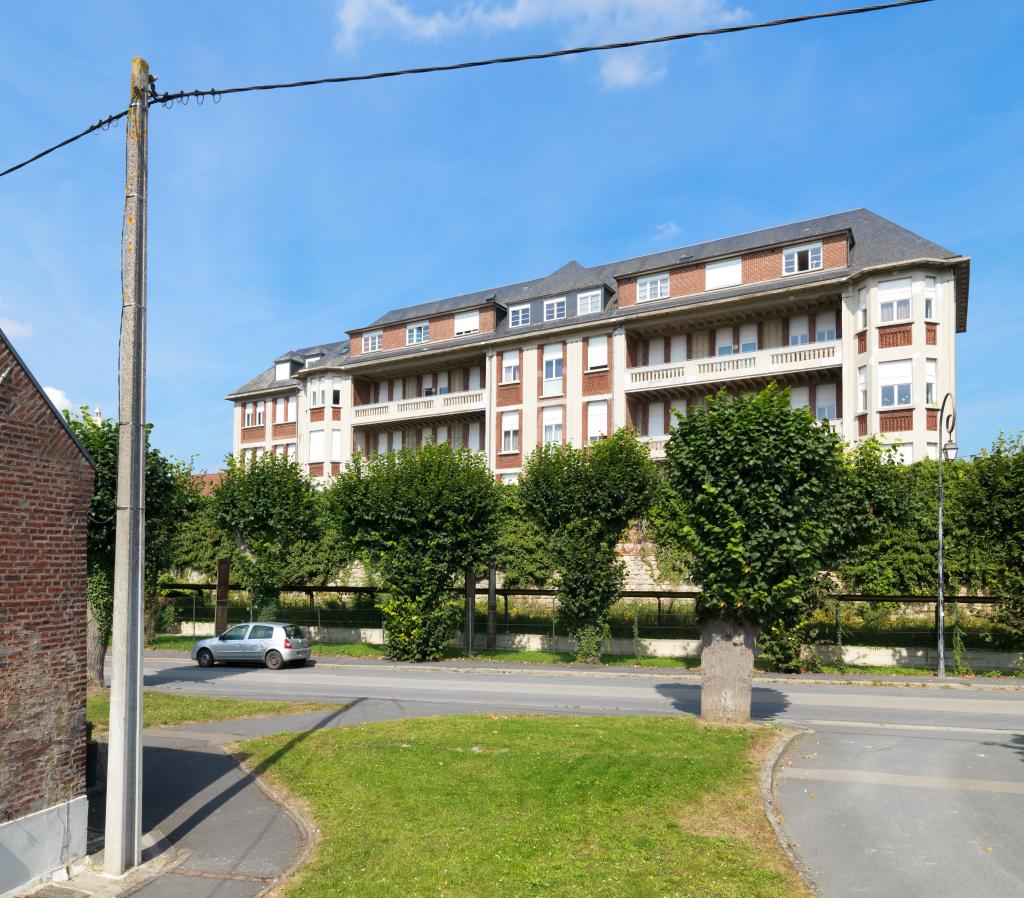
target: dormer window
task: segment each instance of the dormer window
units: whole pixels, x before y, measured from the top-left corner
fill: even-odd
[[[291,376],[291,362],[287,361],[282,362],[277,362],[275,365],[275,380],[279,381],[289,379]]]
[[[789,275],[823,269],[823,248],[821,242],[817,242],[788,248],[783,251],[783,275]]]
[[[531,320],[530,309],[530,305],[525,305],[515,306],[509,308],[509,326],[514,328],[517,327],[529,325]]]
[[[454,316],[454,336],[460,336],[467,335],[479,332],[480,326],[479,310],[473,310],[473,311],[458,313]]]
[[[367,333],[362,336],[362,352],[365,353],[379,351],[382,349],[383,337],[383,331],[376,331]]]
[[[741,258],[734,258],[708,263],[705,267],[705,290],[713,290],[742,284],[742,263]]]
[[[429,342],[429,322],[421,322],[407,326],[407,345],[415,345]]]
[[[592,314],[600,312],[602,308],[602,295],[600,290],[595,290],[578,294],[577,299],[578,307],[577,314],[580,315]]]
[[[644,302],[667,298],[670,291],[670,278],[668,273],[640,278],[637,282],[637,302]]]
[[[304,359],[304,367],[308,367],[318,361],[321,357],[319,354],[314,356],[309,356]]]
[[[549,321],[558,320],[566,318],[566,301],[565,297],[548,300],[544,302],[544,320]]]

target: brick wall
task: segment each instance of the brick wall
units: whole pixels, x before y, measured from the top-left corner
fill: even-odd
[[[586,338],[582,341],[583,358],[582,393],[585,396],[600,395],[610,393],[612,389],[612,342],[610,336],[605,338],[607,342],[607,358],[608,364],[606,368],[594,371],[589,371],[590,366],[589,361],[590,338]]]
[[[429,344],[454,339],[454,313],[425,319],[421,319],[364,331],[353,332],[350,344],[350,357],[362,355],[362,334],[382,330],[382,351],[398,349],[407,346],[407,326],[425,320],[429,321]],[[479,308],[479,334],[493,332],[495,325],[495,310],[493,306]]]
[[[0,784],[0,822],[18,818],[72,798],[84,792],[86,665],[86,520],[95,474],[4,342],[0,338],[0,374],[13,366],[0,387],[0,643]]]

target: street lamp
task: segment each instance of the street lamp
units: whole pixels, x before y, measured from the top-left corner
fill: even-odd
[[[956,457],[958,448],[953,438],[956,424],[955,402],[951,394],[947,393],[943,399],[939,415],[938,492],[938,586],[937,609],[938,653],[938,667],[937,674],[939,678],[945,678],[944,627],[943,518],[943,459],[951,463]],[[945,411],[949,403],[949,414]]]

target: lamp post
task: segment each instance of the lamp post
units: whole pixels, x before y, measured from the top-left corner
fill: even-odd
[[[945,678],[944,629],[944,581],[943,558],[944,537],[943,530],[943,460],[952,462],[956,458],[957,446],[953,439],[956,423],[955,402],[951,394],[947,393],[943,399],[939,416],[938,489],[938,583],[937,606],[938,656],[938,667],[937,674],[939,678]],[[947,416],[947,402],[950,410]]]

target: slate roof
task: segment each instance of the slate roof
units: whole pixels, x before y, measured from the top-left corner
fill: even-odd
[[[862,208],[588,267],[573,260],[545,277],[412,305],[386,312],[370,324],[349,330],[350,335],[388,325],[494,304],[499,312],[494,333],[482,336],[495,340],[513,333],[523,335],[572,324],[574,317],[550,322],[541,321],[511,330],[502,310],[517,304],[604,286],[614,296],[619,278],[690,264],[696,264],[774,246],[799,244],[846,231],[850,237],[849,261],[846,269],[830,269],[784,279],[787,286],[793,287],[853,276],[864,270],[922,259],[959,260],[963,257],[869,210]],[[601,312],[586,316],[586,322],[638,315],[658,309],[667,309],[772,290],[773,281],[728,288],[644,306],[619,309],[607,296]],[[288,352],[279,359],[298,359],[322,349],[323,358],[305,370],[342,365],[347,361],[348,341]],[[235,391],[230,397],[300,383],[297,379],[275,382],[272,368]],[[958,284],[958,331],[966,328],[967,284]],[[395,357],[436,347],[423,345],[373,354],[372,361]],[[436,344],[446,349],[480,341],[482,334]],[[968,269],[964,259],[957,279],[966,278]],[[360,355],[350,361],[353,365],[364,361]]]

